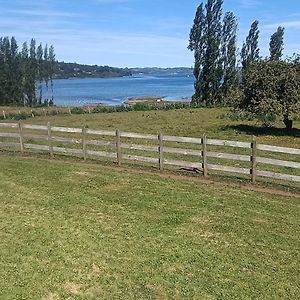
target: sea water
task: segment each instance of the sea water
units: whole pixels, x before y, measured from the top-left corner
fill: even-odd
[[[141,74],[128,77],[114,78],[97,78],[75,79],[70,79],[54,80],[54,103],[59,106],[77,106],[102,104],[107,105],[119,105],[125,102],[129,97],[142,96],[154,96],[165,97],[164,100],[181,101],[185,101],[190,100],[194,92],[194,88],[193,84],[194,80],[193,76],[189,74],[151,75],[143,75]]]

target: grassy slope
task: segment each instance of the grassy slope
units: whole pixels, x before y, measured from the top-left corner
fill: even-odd
[[[300,233],[300,203],[297,199],[237,190],[231,188],[210,186],[159,178],[152,176],[143,176],[110,170],[105,170],[37,161],[25,161],[21,158],[0,157],[0,299],[296,299],[300,293]]]

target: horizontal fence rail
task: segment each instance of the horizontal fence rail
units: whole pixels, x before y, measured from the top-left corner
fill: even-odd
[[[206,177],[212,171],[218,171],[230,173],[247,175],[251,177],[252,182],[256,182],[258,177],[262,177],[288,181],[293,182],[300,182],[300,176],[292,174],[285,174],[262,170],[258,169],[258,165],[269,165],[287,168],[294,170],[300,170],[300,162],[284,160],[267,157],[262,157],[257,155],[258,151],[262,151],[270,153],[280,153],[300,157],[300,149],[258,144],[254,138],[252,142],[246,142],[210,139],[205,136],[199,138],[162,135],[146,134],[116,131],[90,129],[85,127],[81,128],[60,127],[48,125],[38,125],[24,124],[20,123],[0,123],[0,129],[15,132],[0,132],[0,148],[6,149],[9,148],[18,149],[23,153],[27,150],[32,150],[46,152],[52,157],[56,154],[73,154],[82,156],[85,161],[90,156],[114,159],[120,167],[124,160],[148,163],[158,165],[159,169],[163,170],[165,165],[179,167],[182,169],[201,173]],[[243,149],[250,153],[247,155],[212,151],[208,151],[209,147],[219,148],[230,147],[236,149]],[[216,164],[208,161],[211,159],[240,162],[249,164],[249,167],[245,167]],[[124,153],[129,150],[138,151],[144,153],[151,153],[156,157]],[[193,149],[174,147],[181,143],[182,144],[194,145]],[[89,149],[88,146],[105,147],[106,151]],[[80,146],[80,148],[71,148],[59,145],[60,143],[69,144],[73,146]],[[178,159],[170,159],[165,157],[169,154],[180,156]],[[153,145],[138,144],[136,140],[143,140]],[[77,137],[59,136],[58,133],[77,135]],[[192,157],[197,161],[181,160],[185,157]],[[33,142],[36,140],[40,141],[42,140],[46,143],[42,145]],[[104,140],[105,136],[107,138],[113,138],[113,141]],[[37,134],[36,131],[40,131],[44,134]]]

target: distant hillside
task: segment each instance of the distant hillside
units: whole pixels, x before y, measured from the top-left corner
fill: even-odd
[[[90,65],[86,65],[73,63],[57,62],[57,69],[54,76],[55,79],[83,78],[105,78],[118,77],[131,76],[134,74],[143,74],[147,75],[156,74],[166,75],[175,74],[193,74],[193,69],[186,67],[164,68],[151,67],[141,68],[118,68],[106,66]]]
[[[57,62],[57,69],[54,76],[55,79],[81,78],[103,78],[118,77],[131,76],[132,74],[130,70],[126,68],[124,69],[105,66],[89,65],[85,65],[74,63]]]
[[[144,68],[131,68],[130,71],[134,74],[146,74],[144,75],[151,74],[162,74],[160,75],[167,74],[189,74],[193,74],[193,70],[192,68],[184,67],[163,68],[153,67],[146,67]]]

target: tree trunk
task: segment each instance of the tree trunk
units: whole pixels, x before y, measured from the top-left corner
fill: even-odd
[[[287,132],[291,132],[293,127],[293,122],[291,119],[290,121],[288,115],[284,115],[283,123],[285,124]]]

